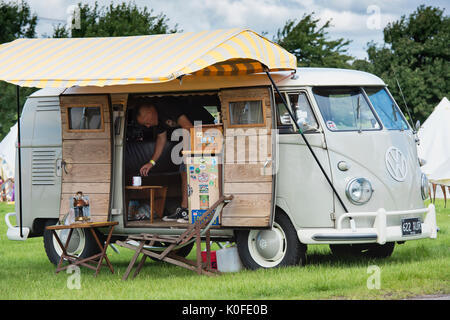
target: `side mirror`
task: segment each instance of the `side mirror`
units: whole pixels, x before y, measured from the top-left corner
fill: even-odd
[[[415,130],[418,131],[419,130],[421,125],[420,120],[417,120],[417,121],[415,125]]]

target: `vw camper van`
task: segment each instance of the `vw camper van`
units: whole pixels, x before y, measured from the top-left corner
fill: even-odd
[[[211,229],[212,241],[236,241],[241,261],[250,269],[278,267],[305,263],[307,244],[328,244],[334,254],[366,254],[376,257],[390,257],[396,243],[427,238],[436,238],[436,218],[434,205],[423,206],[428,194],[428,181],[421,171],[416,149],[417,138],[383,81],[374,75],[354,70],[319,68],[268,68],[248,72],[232,71],[213,74],[214,68],[154,83],[126,83],[93,85],[88,82],[54,88],[44,87],[27,98],[21,116],[21,191],[16,202],[16,216],[24,235],[18,237],[19,228],[9,225],[8,238],[13,239],[43,236],[45,249],[51,262],[56,263],[61,253],[55,239],[44,227],[68,221],[72,196],[80,191],[89,198],[91,221],[118,221],[113,237],[120,240],[131,234],[152,233],[167,235],[182,234],[187,223],[162,219],[176,208],[182,196],[180,175],[187,175],[190,224],[221,195],[233,195],[233,200],[225,206]],[[137,101],[157,103],[163,108],[174,103],[207,112],[214,121],[201,127],[195,123],[188,138],[174,132],[168,140],[159,159],[148,175],[141,178],[141,189],[133,185],[133,178],[139,175],[140,166],[148,162],[155,149],[155,138],[147,138],[136,121]],[[69,254],[90,256],[96,245],[90,235],[77,228],[68,247]],[[213,147],[206,153],[203,147],[212,143]],[[186,171],[178,170],[183,161]],[[182,248],[188,254],[192,247]]]

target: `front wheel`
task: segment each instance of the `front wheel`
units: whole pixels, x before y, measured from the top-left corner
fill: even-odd
[[[83,258],[86,258],[101,252],[91,232],[86,229],[77,228],[73,231],[70,242],[67,248],[67,254]],[[59,263],[60,258],[62,254],[62,250],[53,234],[50,230],[45,230],[43,235],[44,241],[44,247],[49,261],[55,265]],[[57,230],[58,236],[63,244],[65,246],[69,232],[68,228],[63,230]],[[46,226],[54,225],[56,221],[48,220]],[[103,235],[98,235],[101,242],[102,242]]]
[[[287,215],[282,212],[277,212],[272,230],[242,230],[236,231],[236,242],[240,258],[245,267],[253,270],[261,268],[271,268],[283,266],[304,265],[306,261],[306,245],[300,243],[295,229]]]

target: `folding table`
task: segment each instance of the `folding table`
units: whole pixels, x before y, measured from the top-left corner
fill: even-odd
[[[96,277],[103,264],[103,260],[105,260],[107,265],[113,274],[114,270],[107,256],[106,252],[110,242],[114,227],[119,222],[81,222],[79,223],[75,223],[68,225],[61,225],[47,226],[46,229],[51,230],[55,238],[62,250],[60,260],[56,269],[56,274],[72,265],[81,265],[96,271],[94,275]],[[94,255],[86,258],[81,258],[67,253],[67,249],[74,229],[86,229],[90,230],[100,250],[100,253]],[[104,246],[100,241],[95,230],[98,228],[109,228],[109,232]],[[65,230],[70,229],[65,245],[63,244],[56,230]],[[65,266],[61,266],[64,260],[68,260],[69,265]]]

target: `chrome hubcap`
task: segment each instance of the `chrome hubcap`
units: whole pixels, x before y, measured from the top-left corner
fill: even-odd
[[[250,253],[253,259],[260,265],[267,268],[273,267],[279,264],[283,259],[286,253],[286,237],[281,227],[276,222],[271,230],[251,230],[249,233],[248,244]]]

